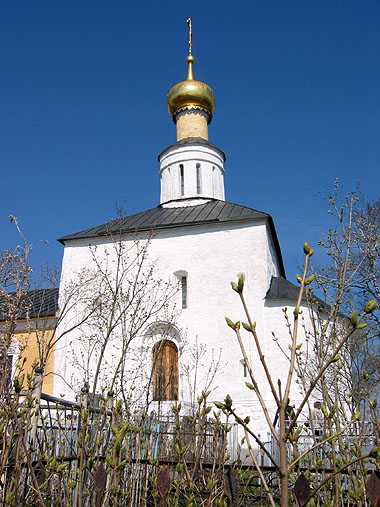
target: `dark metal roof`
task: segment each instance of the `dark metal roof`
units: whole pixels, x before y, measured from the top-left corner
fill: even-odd
[[[270,286],[267,292],[265,299],[268,300],[297,300],[299,293],[299,288],[283,277],[272,277]]]
[[[281,252],[272,218],[268,214],[243,206],[219,200],[212,199],[206,203],[193,206],[177,207],[164,207],[160,204],[158,207],[116,220],[76,233],[62,237],[57,240],[63,244],[70,240],[95,238],[105,236],[121,234],[131,234],[146,231],[155,231],[183,227],[242,222],[249,222],[259,220],[263,220],[268,222],[277,256],[280,271],[283,276],[285,275]]]
[[[297,286],[292,283],[285,278],[281,276],[279,277],[272,277],[270,286],[268,290],[265,298],[267,301],[280,300],[297,301],[299,293],[299,286]],[[320,307],[327,311],[331,308],[323,301],[319,298],[314,295],[313,299],[318,305]],[[306,301],[306,296],[304,292],[302,299],[302,301]]]
[[[17,311],[17,319],[48,317],[55,316],[58,310],[58,288],[53,288],[49,289],[42,289],[29,291],[22,295]],[[0,321],[5,321],[8,317],[10,306],[16,297],[16,293],[12,292],[2,296],[0,300]]]

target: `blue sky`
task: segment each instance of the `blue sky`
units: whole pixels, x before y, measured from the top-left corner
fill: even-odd
[[[379,197],[380,128],[380,1],[349,1],[242,1],[235,3],[220,1],[37,1],[3,1],[0,6],[0,39],[2,69],[0,79],[0,162],[2,182],[0,205],[0,249],[13,248],[19,241],[7,215],[15,214],[33,247],[32,264],[36,268],[47,261],[61,263],[63,249],[56,238],[100,224],[116,216],[115,203],[122,204],[129,215],[159,205],[158,153],[175,141],[175,127],[166,111],[166,94],[175,83],[186,78],[187,16],[193,17],[195,76],[213,87],[218,104],[209,132],[210,140],[226,153],[226,199],[273,215],[289,279],[293,281],[305,239],[314,245],[332,224],[327,213],[328,206],[323,196],[333,189],[334,179],[339,177],[342,193],[353,190],[359,180],[363,192],[374,199]]]

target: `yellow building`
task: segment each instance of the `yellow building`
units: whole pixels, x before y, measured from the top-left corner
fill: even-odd
[[[21,373],[25,374],[25,379],[35,366],[43,367],[43,385],[42,392],[51,395],[53,391],[53,384],[55,337],[55,331],[58,319],[58,288],[28,291],[17,301],[16,294],[8,294],[2,301],[0,313],[0,331],[3,336],[7,336],[11,328],[12,339],[10,345],[6,348],[8,372],[10,378]],[[12,305],[16,307],[12,313]],[[27,383],[24,379],[24,389]]]

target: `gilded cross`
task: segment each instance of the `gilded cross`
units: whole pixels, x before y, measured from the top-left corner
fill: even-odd
[[[187,22],[189,29],[189,55],[192,55],[192,27],[191,20],[190,16],[187,20]]]

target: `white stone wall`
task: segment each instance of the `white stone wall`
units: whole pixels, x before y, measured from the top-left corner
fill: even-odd
[[[221,200],[225,200],[224,189],[224,163],[223,154],[217,148],[204,144],[197,144],[193,144],[175,145],[170,147],[160,155],[160,170],[161,192],[160,203],[178,199],[186,199],[194,197],[213,198]],[[199,166],[200,176],[200,188],[197,188],[197,165]],[[183,187],[181,190],[181,165],[183,168]]]
[[[229,393],[242,416],[250,415],[255,432],[266,435],[266,424],[254,394],[244,384],[251,379],[243,375],[242,356],[234,332],[226,325],[225,316],[234,321],[246,321],[238,295],[230,288],[230,282],[235,281],[242,272],[245,276],[245,296],[252,318],[256,323],[265,356],[273,374],[275,385],[278,377],[284,379],[289,364],[272,337],[272,330],[281,338],[282,345],[286,350],[290,341],[283,314],[281,304],[266,304],[265,297],[272,275],[279,276],[268,227],[264,220],[243,224],[218,225],[206,227],[189,227],[156,232],[148,249],[148,261],[155,264],[153,276],[175,284],[184,273],[187,277],[188,308],[181,310],[181,291],[176,294],[167,312],[175,311],[175,327],[179,334],[178,338],[174,338],[179,348],[180,378],[180,398],[188,403],[192,398],[191,385],[195,373],[194,352],[202,350],[197,366],[197,391],[208,388],[207,384],[213,374],[210,401],[222,401]],[[92,253],[86,240],[69,241],[64,250],[61,290],[70,282],[78,280],[80,269],[92,267],[94,253],[110,265],[115,256],[110,239],[98,238],[92,241]],[[81,330],[74,330],[63,338],[57,348],[55,369],[57,373],[54,389],[55,395],[73,399],[76,395],[66,382],[82,374],[71,351],[76,349],[78,361],[84,360],[79,350],[86,338]],[[269,404],[274,417],[275,409],[251,335],[243,330],[242,334],[246,349],[262,393]],[[144,341],[143,332],[130,347],[140,351],[144,345],[146,357],[138,366],[141,381],[147,383],[150,371],[152,342]],[[109,370],[120,352],[116,342],[106,352]],[[79,305],[63,320],[59,331],[68,328],[73,319],[73,313],[81,311]],[[296,392],[291,392],[291,403],[297,403],[299,396]],[[125,245],[132,246],[134,239],[130,237],[124,239]],[[138,365],[135,357],[130,364]],[[78,385],[84,380],[78,377]],[[166,320],[164,315],[157,320]]]

